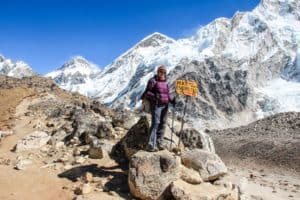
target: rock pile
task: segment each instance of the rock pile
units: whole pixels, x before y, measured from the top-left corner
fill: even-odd
[[[221,184],[218,182],[223,176],[227,174],[227,168],[219,157],[209,149],[202,148],[209,145],[205,144],[210,136],[197,138],[199,144],[203,144],[201,149],[192,145],[182,149],[182,154],[178,156],[169,149],[152,153],[144,151],[149,137],[149,122],[146,116],[143,116],[127,133],[114,148],[113,151],[120,156],[125,157],[129,160],[128,183],[130,191],[136,198],[153,200],[158,199],[235,199],[239,199],[239,191],[237,186],[231,183]],[[188,133],[192,130],[185,130],[184,133]],[[165,142],[171,138],[165,137]]]
[[[132,194],[137,197],[143,199],[155,200],[158,199],[194,200],[199,199],[224,199],[239,200],[239,192],[238,187],[230,183],[220,185],[216,180],[222,179],[223,176],[227,173],[227,169],[224,164],[217,155],[200,149],[196,149],[190,151],[184,152],[182,156],[180,157],[166,150],[153,153],[142,151],[138,152],[132,156],[129,164],[128,183]]]

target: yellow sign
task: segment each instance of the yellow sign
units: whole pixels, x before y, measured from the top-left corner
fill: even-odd
[[[189,96],[195,97],[197,95],[198,87],[196,82],[195,81],[181,80],[176,80],[176,93],[179,94],[183,94]]]

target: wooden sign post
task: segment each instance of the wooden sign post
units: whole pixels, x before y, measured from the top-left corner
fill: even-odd
[[[176,80],[176,93],[180,95],[182,95],[182,94],[187,96],[196,97],[197,95],[198,87],[196,82],[195,81],[181,80]]]
[[[196,82],[195,81],[183,80],[176,80],[176,93],[179,95],[185,95],[186,97],[185,102],[182,119],[181,128],[179,134],[179,140],[178,145],[177,147],[179,151],[180,142],[182,137],[183,126],[184,124],[184,118],[186,111],[186,109],[188,101],[188,97],[196,97],[198,92],[198,87]]]

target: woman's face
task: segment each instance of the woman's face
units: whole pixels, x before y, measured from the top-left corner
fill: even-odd
[[[158,72],[158,76],[160,80],[165,80],[166,76],[166,72],[161,70],[159,71]]]

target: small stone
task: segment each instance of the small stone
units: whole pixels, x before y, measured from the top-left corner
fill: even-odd
[[[108,179],[109,181],[113,179],[113,177],[114,176],[110,175],[107,177],[107,181]]]
[[[263,198],[259,196],[255,195],[251,195],[250,198],[254,200],[263,200]]]
[[[54,124],[52,123],[47,122],[46,125],[46,126],[50,128],[50,127],[54,127]]]
[[[45,147],[43,147],[39,150],[43,153],[48,153],[49,149],[46,145]]]
[[[300,185],[298,184],[293,184],[293,186],[298,187],[300,187]]]
[[[108,187],[104,185],[102,188],[103,192],[109,192],[109,188]]]
[[[124,128],[120,127],[115,127],[115,129],[114,127],[115,131],[124,131]]]
[[[82,188],[82,194],[87,194],[91,192],[92,190],[91,186],[89,185],[91,184],[86,183],[88,184],[84,184]]]
[[[11,131],[0,131],[0,138],[3,137],[9,136],[13,134],[13,132]]]
[[[93,177],[93,182],[102,182],[104,180],[100,177]]]
[[[67,163],[64,167],[64,170],[68,170],[72,168],[72,165],[68,164]]]
[[[56,143],[55,144],[55,148],[58,149],[64,146],[64,142],[60,141]]]
[[[85,200],[84,196],[83,195],[79,195],[75,197],[74,196],[73,200]]]
[[[7,165],[7,166],[11,164],[11,160],[9,159],[0,158],[0,165]]]
[[[70,141],[71,146],[72,145],[76,145],[80,144],[80,142],[78,138],[79,137],[73,137]]]
[[[233,186],[232,182],[228,181],[224,181],[223,179],[220,179],[216,181],[212,184],[217,185],[219,185],[224,187],[225,188],[232,189],[233,187]]]
[[[65,163],[69,161],[69,160],[68,156],[65,155],[60,158],[58,158],[56,162],[60,162]]]
[[[27,159],[20,159],[22,160],[18,160],[16,165],[15,168],[17,170],[22,170],[26,169],[26,166],[32,164],[32,161]]]
[[[91,147],[89,150],[89,157],[93,159],[102,159],[103,157],[103,151],[101,147]]]
[[[118,194],[114,191],[109,191],[108,194],[112,196],[118,196]]]
[[[81,152],[79,148],[74,148],[73,152],[73,156],[78,156],[82,153]]]
[[[54,170],[60,170],[62,168],[61,164],[55,164],[54,166]]]
[[[246,192],[248,185],[248,181],[244,176],[242,179],[241,177],[241,181],[240,179],[238,186],[239,184],[239,188],[242,195],[243,194]]]
[[[73,192],[78,195],[87,194],[91,192],[92,190],[92,189],[89,183],[85,183],[87,184],[84,184],[80,187],[76,187],[75,191]]]
[[[87,183],[93,182],[93,174],[89,172],[86,172],[83,177],[83,180]]]
[[[69,189],[67,186],[63,186],[62,189],[66,190]]]
[[[82,193],[82,189],[80,187],[76,187],[74,191],[75,194],[77,195],[81,195]]]
[[[86,161],[85,158],[81,157],[77,158],[75,163],[78,164],[82,164]]]

